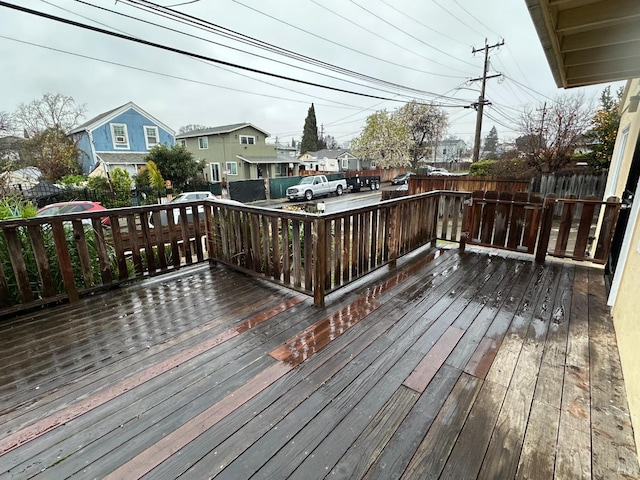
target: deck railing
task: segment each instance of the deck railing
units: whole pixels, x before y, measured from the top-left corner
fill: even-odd
[[[605,201],[599,201],[592,197],[587,199],[559,198],[551,194],[544,200],[536,196],[529,197],[526,193],[490,192],[474,191],[468,207],[462,245],[471,244],[534,254],[537,262],[544,262],[547,255],[602,264],[606,263],[621,204],[617,197],[611,197]],[[602,223],[598,229],[598,220],[603,207]]]
[[[469,193],[436,191],[381,202],[375,205],[320,215],[248,206],[228,202],[208,201],[108,210],[109,228],[104,228],[105,212],[78,213],[54,217],[0,221],[0,316],[30,307],[63,300],[76,301],[82,295],[132,280],[170,272],[184,266],[206,261],[217,262],[313,296],[315,304],[322,306],[325,296],[388,264],[393,265],[399,257],[438,240],[459,242],[462,249],[468,243],[533,253],[540,262],[548,255],[605,263],[620,206],[616,198],[606,201],[549,198],[544,202],[521,198],[516,194],[475,192],[472,200]],[[604,206],[605,210],[599,236],[595,239],[595,227],[599,211]],[[585,255],[591,238],[595,241],[593,254]],[[553,217],[558,204],[562,205],[560,218]]]
[[[441,238],[456,241],[462,226],[462,193],[434,192],[382,203],[377,205],[325,215],[316,215],[220,202],[207,201],[115,209],[104,212],[77,213],[52,217],[0,221],[0,247],[4,261],[0,263],[0,316],[22,309],[63,300],[76,301],[83,295],[131,280],[170,272],[184,266],[206,261],[219,262],[313,296],[316,304],[322,304],[326,295],[413,250]]]
[[[317,305],[324,303],[324,296],[387,264],[392,264],[401,256],[429,243],[435,243],[439,231],[443,239],[457,241],[462,227],[462,205],[465,194],[450,192],[434,192],[406,198],[381,202],[376,205],[324,215],[318,215],[212,202],[207,218],[210,261],[219,262],[313,296]],[[438,215],[439,210],[446,211],[448,215]]]

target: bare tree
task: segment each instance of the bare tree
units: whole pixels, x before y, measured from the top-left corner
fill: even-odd
[[[13,130],[13,124],[11,116],[8,112],[0,112],[0,136],[9,135]]]
[[[37,99],[28,104],[20,104],[13,117],[17,128],[21,130],[26,137],[31,137],[48,129],[54,129],[67,132],[77,126],[80,120],[84,117],[86,110],[85,105],[77,105],[75,101],[72,97],[59,94],[45,93],[41,99]]]
[[[575,149],[582,144],[584,135],[589,127],[593,113],[593,103],[586,101],[583,92],[578,94],[561,96],[549,103],[545,103],[540,107],[527,110],[522,114],[520,123],[521,145],[527,157],[528,164],[541,172],[555,172],[561,169],[571,162]]]
[[[325,135],[324,140],[327,149],[339,149],[340,145],[334,137],[330,135]]]

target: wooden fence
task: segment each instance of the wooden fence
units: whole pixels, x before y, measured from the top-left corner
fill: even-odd
[[[410,179],[408,186],[408,195],[412,195],[420,193],[439,190],[446,191],[458,191],[462,192],[485,191],[495,191],[516,193],[517,192],[527,192],[529,188],[529,181],[510,180],[501,178],[487,177],[453,176],[415,176]]]

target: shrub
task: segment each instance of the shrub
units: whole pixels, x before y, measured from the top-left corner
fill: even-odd
[[[494,160],[481,160],[472,164],[471,165],[469,171],[469,175],[474,176],[488,176],[492,175],[491,170],[491,166],[497,162]]]

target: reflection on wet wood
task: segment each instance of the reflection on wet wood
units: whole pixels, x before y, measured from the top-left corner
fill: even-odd
[[[433,250],[400,261],[398,270],[381,269],[368,281],[333,297],[325,308],[314,307],[309,298],[222,268],[200,268],[138,284],[112,293],[0,322],[0,425],[0,477],[7,478],[313,478],[540,478],[639,477],[639,472],[613,326],[607,311],[601,272],[566,264],[540,265],[512,256]],[[327,274],[335,272],[335,264],[327,262]],[[224,248],[238,249],[235,240]],[[406,225],[407,233],[420,231]]]

